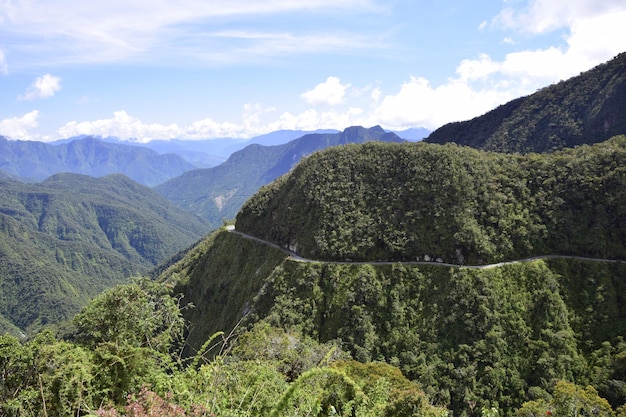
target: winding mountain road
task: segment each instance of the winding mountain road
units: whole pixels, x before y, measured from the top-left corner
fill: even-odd
[[[291,260],[299,262],[312,263],[356,265],[390,265],[394,264],[415,265],[428,265],[444,267],[475,269],[487,269],[533,261],[547,259],[571,259],[594,262],[626,264],[625,260],[617,260],[598,258],[592,258],[576,256],[558,255],[542,255],[522,259],[483,265],[463,265],[432,261],[327,261],[304,258],[298,254],[288,249],[269,241],[252,236],[236,230],[234,225],[228,225],[225,230],[249,240],[255,241],[282,251],[288,254]]]

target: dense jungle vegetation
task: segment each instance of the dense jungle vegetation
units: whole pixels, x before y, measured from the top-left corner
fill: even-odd
[[[192,253],[163,273],[160,278],[178,282],[175,292],[183,295],[183,302],[191,302],[196,306],[183,312],[190,321],[187,351],[193,354],[214,331],[233,328],[242,319],[242,326],[261,323],[314,339],[318,343],[337,343],[356,360],[365,363],[386,363],[399,368],[406,377],[419,383],[432,404],[448,408],[456,415],[480,415],[485,410],[497,409],[501,415],[512,415],[523,406],[536,408],[532,415],[551,409],[559,381],[567,382],[584,391],[589,385],[616,409],[626,402],[626,313],[624,304],[626,264],[598,263],[569,259],[537,261],[481,270],[395,263],[384,265],[361,265],[294,261],[285,252],[222,230],[206,239],[201,250]]]
[[[625,177],[626,137],[620,136],[600,144],[541,155],[504,155],[450,145],[377,143],[341,146],[313,155],[250,200],[236,219],[237,230],[260,236],[318,261],[306,262],[292,258],[288,252],[221,229],[172,262],[161,266],[153,279],[145,278],[105,291],[79,313],[58,338],[46,332],[25,343],[8,334],[0,339],[0,415],[194,416],[333,415],[375,416],[626,415],[626,310],[626,263],[610,263],[572,258],[537,260],[482,269],[463,266],[549,253],[604,258],[624,258]],[[456,267],[405,263],[418,257],[458,263]],[[382,265],[371,261],[377,259],[392,260]]]
[[[480,270],[461,267],[547,254],[624,259],[626,137],[620,136],[600,144],[546,154],[512,155],[484,152],[452,145],[374,143],[329,149],[304,160],[289,174],[261,190],[244,207],[236,219],[237,229],[279,244],[320,262],[307,263],[289,259],[285,252],[224,231],[211,236],[179,262],[163,270],[159,279],[177,284],[176,291],[197,307],[184,312],[190,322],[188,351],[192,353],[215,331],[232,328],[243,316],[245,325],[260,322],[313,338],[319,343],[337,342],[357,360],[365,363],[382,362],[398,366],[407,377],[420,383],[432,403],[449,408],[455,415],[476,415],[493,408],[506,415],[531,407],[548,409],[565,380],[580,387],[591,386],[616,409],[626,402],[626,357],[625,264],[573,259],[549,259]],[[435,259],[458,264],[460,268],[400,263]],[[396,263],[359,265],[332,263],[348,260],[357,261],[391,260]]]
[[[237,229],[290,248],[309,258],[327,260],[412,260],[437,259],[456,264],[481,264],[546,254],[622,259],[626,258],[626,137],[620,136],[592,146],[586,145],[549,154],[530,154],[526,156],[485,152],[455,145],[373,143],[329,149],[303,161],[290,174],[263,188],[245,204],[236,219]]]
[[[175,253],[197,242],[209,229],[209,225],[200,219],[177,208],[155,192],[121,175],[96,178],[75,174],[58,174],[40,183],[32,184],[0,179],[0,333],[8,331],[15,335],[32,335],[44,326],[70,319],[92,298],[108,287],[125,282],[129,276],[145,273]]]
[[[419,386],[405,378],[397,368],[383,363],[362,364],[353,360],[334,343],[320,344],[307,337],[261,324],[235,336],[218,333],[209,338],[199,352],[185,359],[180,356],[184,323],[176,298],[170,296],[171,288],[145,279],[137,279],[132,283],[109,289],[92,301],[73,321],[72,342],[56,339],[46,331],[24,344],[11,335],[0,336],[0,415],[7,417],[50,416],[89,416],[112,417],[121,415],[139,417],[224,416],[347,415],[370,416],[446,416],[444,408],[432,406]]]

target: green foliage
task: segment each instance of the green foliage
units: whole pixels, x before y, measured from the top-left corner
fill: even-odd
[[[613,417],[615,414],[608,402],[603,398],[599,397],[597,392],[593,387],[589,386],[584,388],[565,381],[558,381],[554,389],[552,399],[548,401],[542,400],[533,401],[524,403],[516,413],[520,417],[548,416],[563,417],[570,417],[582,415],[589,416],[594,416]]]
[[[533,152],[550,152],[568,147],[601,142],[613,136],[626,133],[626,120],[623,110],[626,104],[626,53],[621,53],[612,60],[577,76],[542,89],[531,95],[514,100],[472,120],[447,124],[433,132],[425,141],[440,144],[451,142],[486,150],[526,153]]]
[[[139,278],[133,283],[119,286],[106,290],[87,305],[74,319],[77,330],[76,339],[89,346],[96,346],[103,343],[109,343],[134,347],[146,347],[158,352],[167,353],[182,336],[184,324],[176,299],[170,296],[171,289],[162,284],[155,283],[145,278]]]
[[[481,264],[545,254],[573,255],[606,258],[623,258],[626,251],[626,236],[623,225],[626,220],[626,137],[620,136],[600,144],[544,155],[531,154],[525,157],[483,152],[451,145],[369,143],[325,150],[303,161],[291,173],[262,189],[244,205],[236,220],[237,229],[295,250],[309,259],[357,261],[396,260],[409,261],[440,258],[446,262],[457,264]]]
[[[240,337],[231,354],[241,360],[268,360],[281,363],[279,370],[293,380],[306,371],[315,368],[326,352],[312,352],[299,333],[322,343],[336,343],[361,362],[382,361],[398,366],[405,375],[419,382],[433,402],[454,409],[455,414],[477,415],[484,409],[496,408],[508,416],[526,400],[547,398],[556,380],[569,380],[592,385],[616,407],[623,403],[624,345],[619,338],[624,330],[626,312],[620,300],[626,268],[624,264],[593,263],[574,259],[537,261],[486,269],[453,268],[397,264],[369,265],[297,262],[285,257],[266,245],[221,230],[212,236],[205,252],[176,272],[187,279],[177,288],[199,301],[226,288],[254,288],[223,304],[224,296],[214,298],[211,305],[204,304],[184,313],[196,323],[208,323],[225,310],[247,311],[243,323],[257,323],[251,332]],[[223,325],[231,329],[243,316],[234,314]],[[268,357],[256,352],[268,352]]]
[[[360,362],[383,361],[399,367],[408,377],[420,382],[433,402],[451,408],[456,415],[476,415],[494,408],[508,416],[526,400],[547,401],[556,381],[565,380],[593,387],[616,408],[624,403],[623,343],[620,338],[626,330],[623,296],[625,264],[584,261],[575,256],[622,259],[626,250],[626,182],[626,137],[620,136],[603,143],[543,155],[533,154],[525,156],[488,153],[452,145],[374,143],[330,149],[311,156],[249,200],[236,218],[236,229],[262,238],[320,262],[299,262],[269,246],[221,230],[204,243],[204,250],[192,254],[184,263],[174,265],[160,279],[180,278],[178,290],[197,306],[186,315],[197,329],[195,346],[215,331],[232,327],[243,318],[244,325],[260,322],[322,342],[338,343]],[[545,254],[568,255],[572,257],[514,264],[486,269],[471,269],[462,266],[510,260]],[[438,258],[461,267],[411,265],[410,261]],[[366,263],[378,260],[399,261],[394,264]]]
[[[0,313],[3,319],[2,329],[11,331],[15,335],[31,335],[44,326],[68,320],[89,300],[104,289],[125,281],[129,276],[143,272],[200,238],[209,229],[206,224],[194,216],[182,212],[157,194],[121,175],[115,175],[98,179],[72,174],[59,174],[40,184],[27,184],[3,180],[0,187]]]
[[[201,416],[212,415],[245,417],[279,415],[298,415],[411,416],[415,415],[442,416],[446,414],[444,409],[432,407],[422,391],[404,377],[398,369],[383,363],[366,365],[351,361],[336,361],[347,356],[332,344],[318,344],[310,339],[260,324],[239,336],[232,354],[226,349],[211,359],[199,356],[191,359],[192,366],[182,366],[175,351],[164,353],[142,343],[143,339],[155,340],[159,335],[132,336],[127,330],[135,326],[131,321],[145,318],[139,308],[147,308],[144,295],[136,292],[135,283],[107,292],[87,306],[79,318],[83,334],[99,335],[81,343],[55,340],[51,333],[43,333],[30,342],[21,343],[13,336],[0,336],[0,413],[4,416],[74,416],[83,415],[105,417],[130,416]],[[96,321],[91,315],[97,312],[110,319],[121,303],[102,302],[113,298],[124,299],[122,311],[138,313],[136,317],[120,317],[121,324],[110,321]],[[167,298],[160,285],[151,284],[144,290],[152,297]],[[126,337],[103,329],[109,325]],[[135,304],[136,309],[127,308],[128,303]],[[173,297],[166,304],[175,303]]]
[[[194,248],[184,256],[179,263],[173,265],[158,276],[158,281],[176,284],[175,293],[183,295],[182,302],[194,307],[184,310],[185,317],[190,323],[186,339],[185,356],[194,356],[208,338],[217,332],[235,328],[242,318],[253,321],[256,313],[252,307],[252,300],[257,293],[262,290],[262,277],[268,276],[287,255],[276,249],[245,240],[225,231],[221,231],[209,236],[199,243],[200,250]],[[260,261],[258,263],[240,262],[233,262],[233,259],[245,260],[251,257]]]

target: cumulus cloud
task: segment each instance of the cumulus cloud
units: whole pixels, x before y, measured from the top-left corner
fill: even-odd
[[[460,80],[451,80],[447,83],[439,86],[432,86],[429,81],[421,77],[411,77],[409,81],[403,84],[397,93],[385,96],[373,112],[373,119],[379,124],[389,128],[400,129],[411,127],[425,127],[432,130],[448,122],[468,119],[488,111],[509,98],[506,93],[493,89],[475,90],[467,83]]]
[[[36,109],[30,112],[25,114],[21,117],[14,117],[2,120],[0,120],[0,135],[2,135],[13,139],[28,140],[33,139],[30,131],[37,127],[37,120],[39,116],[39,112]]]
[[[305,92],[301,95],[309,104],[316,105],[325,104],[330,106],[340,104],[344,101],[346,91],[350,86],[350,84],[342,84],[340,79],[337,77],[329,76],[326,81],[317,85],[311,90]]]
[[[34,82],[28,87],[26,93],[17,97],[21,101],[28,101],[38,99],[43,99],[51,97],[58,91],[61,89],[61,78],[48,74],[36,78]]]
[[[476,58],[461,61],[456,70],[456,76],[438,86],[431,85],[429,81],[421,77],[412,77],[395,93],[386,95],[375,108],[372,119],[386,127],[399,129],[412,126],[422,126],[433,129],[452,121],[465,120],[482,114],[514,98],[535,92],[539,88],[574,76],[612,58],[626,49],[626,10],[623,2],[615,1],[594,2],[578,0],[573,2],[535,0],[531,2],[525,14],[513,13],[512,9],[505,9],[498,17],[507,21],[511,26],[525,23],[529,16],[556,15],[563,12],[557,20],[540,22],[532,31],[539,32],[556,26],[569,25],[569,32],[564,38],[564,45],[532,50],[524,50],[506,54],[502,60],[496,60],[487,54],[481,54]],[[619,5],[623,6],[621,11],[615,8]]]
[[[320,128],[342,129],[352,125],[372,126],[378,124],[390,129],[402,129],[419,126],[434,129],[448,122],[466,120],[484,113],[514,98],[529,94],[546,85],[566,79],[612,58],[626,49],[626,7],[615,8],[619,2],[610,0],[599,2],[576,0],[566,3],[560,0],[531,0],[523,10],[504,9],[492,23],[527,32],[524,36],[539,36],[554,27],[566,28],[559,44],[538,49],[516,50],[497,58],[483,53],[461,61],[450,78],[436,85],[427,79],[418,75],[408,77],[400,86],[377,84],[373,87],[357,88],[333,75],[299,96],[309,108],[286,112],[275,108],[252,104],[244,105],[241,120],[224,122],[206,118],[187,125],[148,123],[121,110],[114,113],[112,118],[68,123],[58,130],[59,138],[85,134],[131,138],[143,142],[153,139],[183,138],[192,139],[223,137],[245,138],[281,129],[313,130]],[[36,126],[37,113],[2,121],[3,133],[13,136],[24,136]],[[552,15],[562,13],[551,21],[547,17],[533,28],[524,29],[523,25],[532,16],[539,16],[543,11]],[[248,37],[278,42],[277,38],[266,37],[258,35]],[[242,39],[249,35],[229,33],[228,36],[238,36]],[[292,42],[287,36],[281,42]]]
[[[170,139],[174,138],[193,139],[201,139],[221,137],[245,138],[258,129],[258,125],[254,121],[256,116],[250,113],[243,123],[217,122],[209,118],[193,122],[187,126],[181,126],[174,124],[147,123],[123,110],[115,111],[112,118],[78,122],[74,121],[67,123],[58,130],[59,137],[69,137],[81,135],[112,136],[124,139],[131,139],[138,142],[146,142],[156,139]]]

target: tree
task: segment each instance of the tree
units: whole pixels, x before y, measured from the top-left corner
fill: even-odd
[[[74,322],[78,329],[77,340],[82,343],[93,347],[104,342],[135,347],[146,347],[161,353],[166,353],[173,347],[174,343],[181,340],[184,327],[184,321],[177,300],[172,296],[169,288],[165,285],[151,281],[146,278],[137,278],[130,284],[117,286],[106,291],[96,298],[75,317]]]

